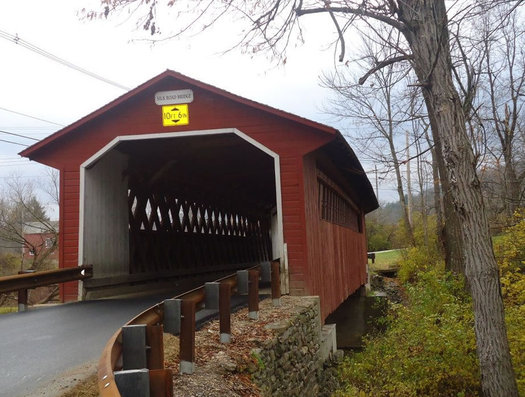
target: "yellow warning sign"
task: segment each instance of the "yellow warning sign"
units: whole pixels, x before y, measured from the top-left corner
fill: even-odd
[[[178,104],[176,105],[162,106],[162,110],[163,126],[185,125],[189,125],[189,121],[188,104]]]

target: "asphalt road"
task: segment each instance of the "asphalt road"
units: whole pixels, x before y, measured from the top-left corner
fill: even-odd
[[[97,361],[106,343],[116,330],[136,315],[158,302],[201,284],[197,281],[194,286],[190,284],[179,286],[172,292],[141,297],[122,299],[112,299],[78,302],[55,306],[32,309],[26,312],[0,315],[0,397],[19,397],[32,395],[68,371],[91,361]],[[196,313],[197,328],[217,315],[216,310],[202,310]],[[247,297],[235,295],[230,298],[233,311],[247,304]],[[38,395],[49,395],[46,392]]]
[[[89,301],[72,303],[58,306],[33,309],[27,312],[0,315],[0,397],[17,397],[27,395],[53,380],[64,372],[90,361],[98,359],[107,341],[117,329],[137,314],[158,302],[173,295],[167,296],[158,295],[139,298]]]

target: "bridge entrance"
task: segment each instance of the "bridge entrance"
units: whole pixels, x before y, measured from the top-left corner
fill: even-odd
[[[230,272],[252,262],[269,261],[282,255],[282,226],[280,188],[279,156],[236,129],[217,130],[138,136],[119,136],[81,165],[79,263],[93,264],[95,277],[81,285],[83,295],[101,296],[106,288],[172,278]]]

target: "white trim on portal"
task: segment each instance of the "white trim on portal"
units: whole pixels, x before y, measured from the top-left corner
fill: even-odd
[[[84,225],[85,221],[84,217],[85,201],[85,170],[90,168],[105,154],[117,146],[120,142],[173,138],[179,138],[211,135],[230,134],[234,134],[251,144],[270,156],[274,159],[275,184],[276,194],[277,222],[277,229],[281,255],[281,264],[284,275],[284,279],[288,281],[288,268],[284,241],[283,224],[281,187],[280,162],[279,155],[241,131],[235,128],[224,128],[220,129],[199,130],[179,132],[173,132],[130,135],[122,135],[116,137],[80,165],[80,186],[79,219],[79,231],[78,262],[79,266],[83,264],[84,238]],[[81,281],[79,284],[79,298],[81,298]]]

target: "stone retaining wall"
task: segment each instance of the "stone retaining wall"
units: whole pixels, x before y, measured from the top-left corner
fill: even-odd
[[[308,396],[330,395],[330,391],[337,385],[333,378],[334,371],[330,369],[332,361],[341,355],[336,354],[335,337],[335,326],[321,326],[320,313],[320,303],[318,297],[301,297],[296,314],[287,320],[267,325],[274,333],[274,337],[265,343],[261,348],[252,350],[252,378],[265,396],[295,396],[299,397]],[[333,376],[326,376],[329,372]]]

